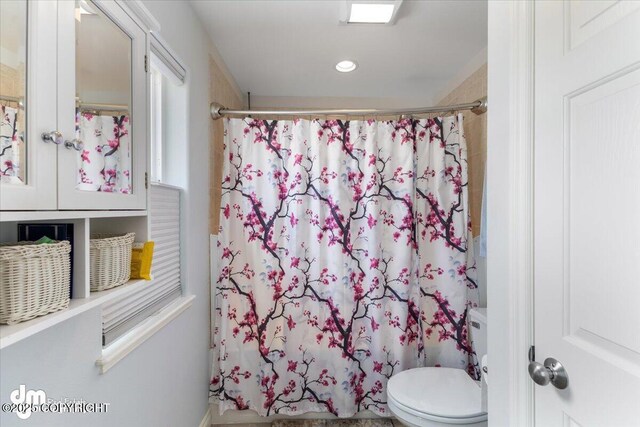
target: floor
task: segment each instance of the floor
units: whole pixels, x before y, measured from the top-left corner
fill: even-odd
[[[351,419],[329,420],[277,420],[271,423],[271,427],[394,427],[392,422],[390,419],[380,418],[374,419]]]
[[[389,419],[380,418],[376,419],[353,419],[331,420],[277,420],[271,423],[252,423],[230,424],[222,424],[214,425],[214,427],[402,427],[402,425],[397,419]]]

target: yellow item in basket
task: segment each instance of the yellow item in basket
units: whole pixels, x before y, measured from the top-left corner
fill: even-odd
[[[131,279],[140,279],[151,280],[151,273],[150,275],[153,254],[154,244],[153,240],[142,243],[134,243],[132,248],[131,267]]]

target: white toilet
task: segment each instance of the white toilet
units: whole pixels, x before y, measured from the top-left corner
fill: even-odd
[[[484,427],[488,425],[487,421],[488,415],[483,408],[482,388],[462,369],[434,367],[409,369],[394,375],[389,381],[387,387],[387,399],[389,408],[399,421],[405,425],[412,427],[451,427],[452,425],[463,426]],[[469,310],[469,330],[479,358],[486,353],[487,338],[486,329],[486,308]],[[482,383],[486,386],[483,379]]]

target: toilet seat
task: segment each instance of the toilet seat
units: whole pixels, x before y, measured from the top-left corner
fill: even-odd
[[[434,421],[446,424],[472,424],[487,420],[487,414],[481,410],[481,390],[477,383],[469,377],[465,370],[450,368],[417,368],[404,371],[395,375],[389,380],[387,388],[388,402],[393,409],[405,412],[421,419]]]

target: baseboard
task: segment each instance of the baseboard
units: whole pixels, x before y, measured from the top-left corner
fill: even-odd
[[[202,420],[199,425],[199,427],[211,427],[212,423],[212,419],[211,406],[209,405],[205,414]]]

